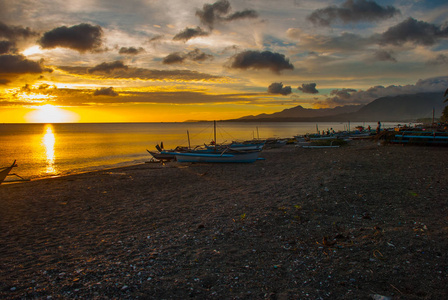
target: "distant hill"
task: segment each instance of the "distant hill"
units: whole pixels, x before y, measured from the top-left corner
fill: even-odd
[[[393,121],[398,120],[413,120],[421,118],[428,118],[432,116],[434,108],[436,118],[441,116],[444,106],[443,92],[439,93],[421,93],[409,95],[401,95],[390,97],[384,97],[377,99],[363,107],[355,114],[358,120],[370,119],[370,121],[377,120]]]
[[[255,116],[249,116],[226,121],[267,122],[298,122],[351,121],[411,121],[422,118],[432,118],[432,113],[434,108],[436,118],[440,117],[444,107],[443,91],[439,92],[411,94],[385,97],[379,98],[364,106],[356,106],[356,105],[337,107],[332,109],[307,109],[300,106],[295,107],[271,114],[262,114]]]
[[[269,119],[286,118],[303,118],[322,117],[335,115],[355,112],[359,110],[363,105],[355,105],[339,106],[334,108],[316,109],[310,109],[304,108],[300,105],[295,107],[284,110],[280,112],[269,114],[262,114],[254,116],[246,116],[237,120]]]

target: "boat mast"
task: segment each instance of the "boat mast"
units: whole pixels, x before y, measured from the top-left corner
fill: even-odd
[[[216,136],[216,120],[214,120],[214,147],[216,151],[216,143],[217,145]]]
[[[188,145],[189,149],[191,149],[190,140],[189,131],[187,130]]]

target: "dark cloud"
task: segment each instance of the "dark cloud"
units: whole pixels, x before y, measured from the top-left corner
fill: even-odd
[[[298,89],[304,93],[311,94],[316,94],[320,92],[316,89],[316,83],[311,83],[307,84],[305,83],[300,87],[299,85]]]
[[[33,37],[38,36],[38,33],[33,31],[29,28],[24,28],[20,26],[9,26],[1,22],[0,23],[0,37],[6,38],[7,39],[11,41],[15,41],[21,38],[24,39]]]
[[[186,55],[187,58],[194,61],[203,61],[211,59],[213,59],[213,56],[205,53],[199,49],[196,48],[195,50],[191,51],[188,53]]]
[[[9,83],[10,81],[10,80],[2,78],[0,78],[0,85],[5,85]]]
[[[441,65],[448,64],[448,56],[447,56],[443,54],[439,54],[436,58],[427,62],[430,65]]]
[[[408,19],[394,26],[389,28],[387,31],[380,35],[379,40],[379,44],[401,45],[407,42],[419,45],[429,46],[433,45],[439,41],[440,39],[444,39],[448,38],[448,27],[443,28],[439,26],[422,21],[418,21],[412,18],[408,18]]]
[[[222,77],[204,73],[194,71],[186,70],[160,70],[137,68],[121,68],[114,70],[113,74],[105,73],[101,74],[105,77],[109,76],[116,79],[120,78],[129,79],[151,80],[164,81],[216,81],[222,79]],[[84,67],[80,67],[62,66],[57,68],[73,74],[84,75],[89,73],[90,68]]]
[[[202,24],[206,25],[207,26],[211,29],[213,28],[214,24],[214,23],[219,17],[228,13],[230,9],[230,3],[226,0],[221,0],[219,1],[218,1],[213,4],[204,4],[202,10],[197,10],[196,12],[196,16],[198,16]]]
[[[141,47],[137,48],[133,47],[121,47],[119,51],[119,54],[130,55],[136,55],[146,51]]]
[[[333,105],[362,104],[366,104],[381,97],[402,95],[405,94],[411,94],[427,92],[443,92],[448,85],[448,76],[444,77],[438,77],[419,80],[413,85],[407,85],[403,86],[391,85],[386,87],[382,86],[374,86],[364,91],[360,90],[349,89],[333,90],[330,94],[331,97],[327,98],[327,103]]]
[[[390,18],[400,13],[399,10],[392,6],[387,6],[385,7],[381,6],[374,1],[362,0],[348,0],[339,7],[335,6],[331,6],[321,9],[315,10],[308,18],[313,24],[323,26],[328,26],[340,20],[344,23],[355,23],[369,21],[377,21]]]
[[[0,55],[0,74],[17,74],[36,73],[51,72],[52,70],[48,68],[43,67],[42,62],[37,62],[26,59],[23,55],[16,55],[7,54],[3,55]]]
[[[207,54],[203,52],[199,49],[195,49],[195,50],[189,52],[185,54],[177,52],[173,53],[170,54],[163,59],[163,64],[169,64],[182,63],[186,60],[188,59],[194,61],[204,61],[208,59],[212,59],[214,57],[211,55]]]
[[[283,86],[283,84],[281,83],[272,83],[268,88],[268,93],[275,94],[288,95],[292,93],[292,91],[291,86]]]
[[[105,87],[98,89],[92,94],[95,96],[110,96],[115,97],[119,95],[118,93],[113,90],[113,87],[103,88]]]
[[[172,53],[165,57],[162,61],[163,64],[170,64],[181,63],[187,58],[182,53],[176,52],[174,53]]]
[[[396,58],[393,57],[393,52],[388,51],[384,50],[377,50],[374,55],[376,60],[381,61],[388,61],[397,62]]]
[[[127,69],[128,67],[121,61],[115,61],[110,63],[104,62],[92,68],[88,69],[89,74],[90,73],[94,73],[96,72],[109,74],[113,71],[121,69]]]
[[[31,87],[28,83],[26,84],[24,85],[26,86],[21,87],[20,90],[21,92],[25,92],[27,93],[31,92]]]
[[[42,48],[53,48],[60,47],[73,49],[82,53],[88,51],[101,51],[102,41],[102,36],[103,32],[101,27],[84,23],[70,27],[63,26],[44,33],[39,42]]]
[[[148,40],[149,43],[158,42],[156,41],[162,40],[164,36],[162,35],[157,35],[153,37]]]
[[[231,9],[229,1],[225,0],[220,0],[212,4],[204,4],[202,10],[197,10],[196,15],[200,20],[202,24],[206,26],[212,30],[216,22],[221,21],[232,21],[240,19],[254,18],[258,18],[258,13],[253,10],[245,10],[233,13],[229,15]]]
[[[333,90],[329,93],[331,97],[327,98],[326,102],[331,104],[334,105],[341,105],[352,104],[354,103],[359,104],[353,96],[357,91],[358,90],[352,89],[342,88],[344,89],[339,89]]]
[[[187,41],[190,39],[202,36],[207,36],[210,34],[209,33],[204,31],[199,27],[195,27],[197,28],[184,28],[186,29],[182,31],[173,37],[173,40],[178,41]]]
[[[50,87],[50,85],[46,84],[43,84],[39,85],[38,89],[40,90],[44,90]]]
[[[258,17],[258,13],[256,11],[252,10],[243,10],[245,11],[236,12],[225,18],[226,21],[231,21],[241,19],[252,18],[256,18]]]
[[[349,99],[353,93],[358,91],[354,89],[350,89],[344,88],[342,89],[336,89],[331,91],[330,94],[332,96],[334,96],[343,99]]]
[[[13,43],[9,41],[0,41],[0,54],[7,54],[5,53],[15,52],[14,45],[15,47],[14,43]]]
[[[33,92],[43,94],[55,96],[54,104],[69,106],[90,106],[106,104],[147,103],[182,104],[230,103],[245,101],[258,101],[260,93],[223,94],[211,94],[207,92],[187,91],[151,91],[139,92],[131,90],[125,91],[118,93],[110,87],[99,89],[59,89],[51,88],[43,90],[32,89]],[[23,105],[15,101],[13,104]],[[29,101],[22,104],[29,105]]]
[[[275,73],[279,73],[281,71],[287,69],[292,70],[295,68],[283,54],[275,53],[268,51],[244,51],[233,56],[230,61],[230,68],[237,69],[257,69],[255,70],[264,69],[268,69]]]

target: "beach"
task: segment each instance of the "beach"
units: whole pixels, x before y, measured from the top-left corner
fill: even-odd
[[[448,160],[447,149],[443,147],[384,145],[372,140],[354,141],[340,148],[306,149],[289,145],[276,149],[263,150],[260,156],[266,159],[250,164],[195,164],[170,162],[166,164],[150,163],[121,168],[0,186],[0,299],[42,298],[123,299],[368,299],[381,296],[397,299],[443,299],[448,297]]]

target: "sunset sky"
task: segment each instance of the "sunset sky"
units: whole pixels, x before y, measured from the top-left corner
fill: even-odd
[[[195,0],[13,0],[0,0],[0,123],[25,122],[149,122],[226,119],[279,111],[299,105],[308,108],[315,108],[367,103],[382,96],[431,91],[445,91],[448,86],[448,4],[446,0],[344,0],[340,1],[318,0],[223,0],[217,1]]]

